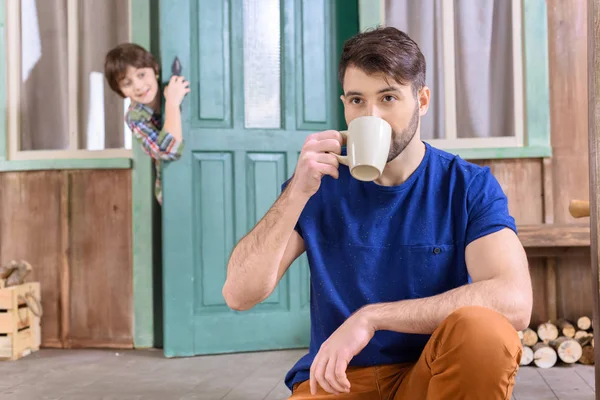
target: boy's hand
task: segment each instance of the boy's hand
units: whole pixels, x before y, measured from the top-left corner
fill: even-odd
[[[165,99],[168,103],[173,105],[180,106],[186,94],[190,92],[189,81],[186,81],[183,76],[172,76],[170,79],[169,84],[165,87],[164,92]]]

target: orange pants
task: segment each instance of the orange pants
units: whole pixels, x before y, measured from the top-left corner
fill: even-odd
[[[290,400],[312,399],[377,400],[436,400],[477,399],[490,400],[511,398],[513,388],[522,352],[522,346],[516,331],[505,317],[494,311],[481,307],[464,307],[451,314],[434,332],[417,362],[409,364],[384,365],[372,367],[348,367],[347,376],[351,384],[350,393],[335,395],[327,393],[320,387],[317,395],[311,396],[309,380],[296,385]]]

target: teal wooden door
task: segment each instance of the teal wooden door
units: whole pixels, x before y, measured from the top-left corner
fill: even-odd
[[[164,76],[168,76],[174,56],[181,61],[184,76],[190,80],[192,91],[183,104],[183,129],[186,146],[182,159],[167,166],[164,173],[163,238],[164,343],[165,356],[174,356],[299,347],[309,344],[309,275],[305,255],[295,262],[270,297],[250,311],[236,312],[227,308],[221,293],[225,279],[227,262],[232,248],[260,219],[280,194],[280,185],[292,175],[304,140],[309,133],[329,129],[340,129],[340,104],[336,70],[341,41],[345,35],[355,33],[358,23],[355,2],[344,0],[344,10],[336,9],[335,1],[325,0],[163,0],[160,9],[161,62]]]

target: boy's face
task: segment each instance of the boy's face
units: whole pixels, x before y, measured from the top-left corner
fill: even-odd
[[[142,68],[138,69],[128,65],[125,77],[119,82],[119,86],[124,96],[130,98],[133,102],[145,104],[151,104],[157,95],[158,91],[158,83],[155,75],[155,71],[151,68]]]
[[[419,92],[416,98],[410,85],[401,85],[392,78],[386,78],[383,74],[377,75],[369,75],[355,67],[351,66],[346,70],[343,82],[344,95],[340,97],[344,104],[345,118],[348,125],[355,118],[363,116],[376,116],[388,122],[392,129],[392,141],[388,157],[388,162],[396,158],[410,142],[418,131],[420,117],[426,113],[429,102],[429,90],[426,86]]]

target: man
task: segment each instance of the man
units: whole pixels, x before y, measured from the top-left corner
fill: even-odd
[[[394,131],[385,172],[374,182],[363,182],[352,178],[346,166],[340,166],[332,153],[341,153],[342,137],[338,131],[326,131],[310,135],[303,146],[294,175],[285,185],[281,196],[251,232],[233,249],[223,294],[230,308],[245,311],[268,297],[293,261],[306,250],[311,270],[311,339],[309,351],[287,374],[286,383],[293,391],[291,399],[510,399],[521,355],[521,345],[516,331],[528,326],[532,307],[532,291],[526,255],[517,235],[514,220],[509,214],[506,196],[488,168],[479,167],[420,141],[420,118],[427,112],[431,92],[425,85],[425,60],[416,43],[395,28],[382,28],[355,36],[345,43],[339,67],[347,123],[360,116],[373,115],[388,121]]]

